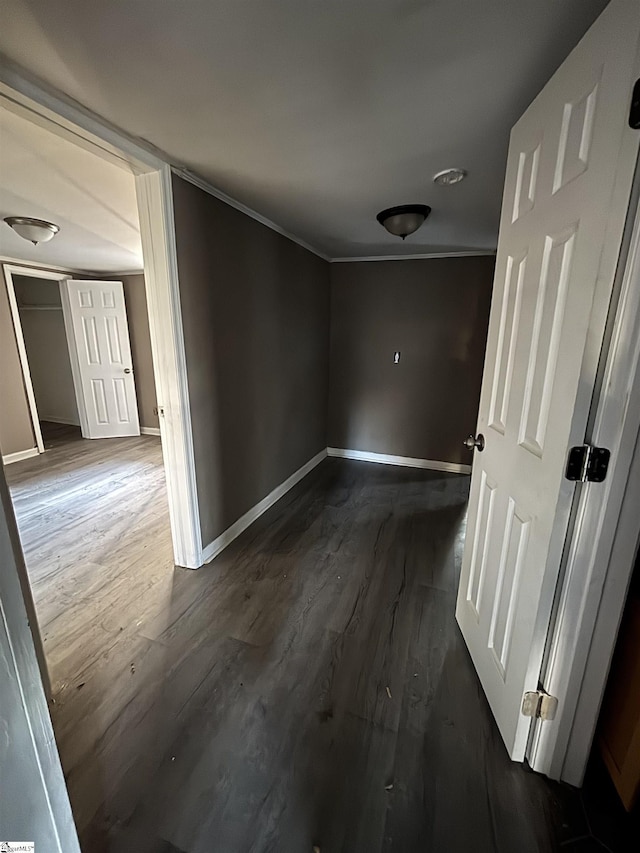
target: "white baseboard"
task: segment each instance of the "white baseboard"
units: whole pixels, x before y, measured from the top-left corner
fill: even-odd
[[[213,559],[256,520],[300,481],[327,456],[327,450],[323,449],[265,497],[236,521],[213,541],[203,548],[202,557],[202,563],[208,563]]]
[[[408,457],[383,454],[347,449],[327,447],[327,456],[392,465],[426,469],[445,472],[471,474],[471,465]]]
[[[257,519],[299,482],[328,455],[329,456],[386,464],[427,469],[445,472],[471,474],[471,465],[380,454],[347,449],[326,448],[311,459],[235,522],[214,540],[202,549],[202,564],[210,562],[218,555]],[[140,432],[146,432],[143,427]]]
[[[160,428],[152,427],[144,427],[140,426],[140,433],[144,435],[161,436]]]
[[[39,453],[37,446],[26,450],[16,452],[2,456],[3,464],[7,465],[12,463],[21,461],[38,455]]]

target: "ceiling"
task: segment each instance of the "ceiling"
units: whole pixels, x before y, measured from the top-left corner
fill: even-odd
[[[332,257],[344,257],[493,249],[496,243],[509,129],[606,4],[606,0],[192,0],[64,0],[4,0],[0,50],[21,66],[134,136],[145,139],[234,198]],[[434,209],[426,225],[403,243],[383,230],[374,218],[379,209],[408,202],[430,204]],[[432,174],[451,166],[467,168],[469,177],[457,187],[441,188],[432,184]]]
[[[34,217],[51,221],[60,226],[60,232],[50,242],[33,245],[19,236],[4,223],[0,221],[0,256],[74,269],[101,272],[122,272],[142,269],[142,257],[133,174],[62,138],[24,118],[0,107],[0,219],[10,215]]]

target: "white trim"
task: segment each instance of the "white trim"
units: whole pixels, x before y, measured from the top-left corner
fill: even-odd
[[[182,167],[173,166],[172,170],[174,174],[197,187],[277,233],[293,242],[326,261],[331,261],[330,257],[317,248],[283,228],[268,218],[223,192],[201,177]]]
[[[56,125],[54,132],[112,162],[117,160],[122,165],[133,167],[135,173],[148,171],[148,167],[158,168],[171,162],[168,155],[145,140],[132,137],[73,100],[48,86],[45,82],[34,77],[11,61],[5,61],[0,72],[0,101],[4,101],[6,107],[14,111],[31,112],[31,118],[42,126],[42,111],[34,108],[30,100],[47,110],[46,120]],[[326,261],[332,263],[395,260],[411,260],[433,258],[496,255],[496,249],[385,256],[334,258],[279,225],[272,220],[230,196],[187,168],[175,165],[171,170],[178,176]],[[83,274],[87,271],[73,271]]]
[[[156,436],[160,436],[161,432],[159,427],[144,427],[140,426],[140,433],[143,435]]]
[[[631,572],[640,524],[635,503],[631,512],[633,522],[623,529],[623,512],[631,487],[630,472],[640,424],[640,204],[636,212],[626,262],[622,261],[622,283],[590,441],[611,451],[611,462],[605,483],[583,485],[578,501],[574,531],[569,541],[565,572],[555,622],[550,628],[548,663],[543,678],[544,688],[559,699],[559,712],[554,721],[536,725],[531,739],[530,762],[533,769],[574,785],[580,786],[588,758]]]
[[[90,140],[83,136],[70,122],[66,121],[58,114],[48,110],[46,114],[41,110],[35,108],[15,90],[7,92],[7,87],[0,82],[0,97],[4,109],[15,114],[45,130],[51,130],[52,121],[56,126],[54,133],[61,138],[91,153],[97,154],[102,159],[123,170],[131,171],[129,162],[114,148],[97,144],[97,140]],[[45,84],[41,83],[39,88],[43,88]],[[16,72],[24,76],[25,72]]]
[[[38,456],[40,452],[37,446],[26,450],[19,451],[2,456],[2,462],[6,465],[21,461],[33,457]]]
[[[195,480],[195,471],[178,280],[170,168],[167,157],[145,141],[134,139],[88,110],[80,104],[55,91],[11,62],[0,65],[0,103],[23,107],[40,125],[44,119],[51,131],[62,137],[73,138],[79,145],[110,161],[117,160],[134,172],[144,258],[145,278],[157,398],[166,413],[162,438],[175,563],[194,568],[202,565],[200,521]]]
[[[331,258],[329,263],[343,263],[366,262],[418,260],[446,258],[495,256],[497,249],[488,249],[486,250],[476,250],[424,253],[418,254],[394,255],[384,255],[349,257]]]
[[[38,799],[44,806],[37,809],[38,824],[43,835],[51,840],[43,842],[51,853],[81,853],[59,757],[47,699],[51,694],[44,653],[28,575],[20,548],[18,531],[5,479],[0,475],[0,511],[4,517],[0,519],[0,617],[2,640],[3,671],[19,694],[18,702],[9,699],[7,711],[3,704],[3,718],[9,710],[11,717],[11,736],[24,757],[23,781],[29,780],[31,789],[27,795]],[[24,824],[24,837],[32,837],[28,830],[35,827]],[[37,818],[34,810],[31,820]],[[6,750],[3,744],[3,759]]]
[[[22,264],[11,264],[3,263],[3,268],[7,270],[12,274],[22,275],[28,277],[48,279],[54,281],[61,281],[70,278],[70,274],[66,272],[58,272],[42,267],[29,267]]]
[[[383,454],[357,450],[328,447],[327,452],[328,456],[391,465],[425,469],[444,472],[467,474],[471,473],[472,466],[467,464],[447,462],[393,455]]]
[[[203,548],[203,560],[208,563],[250,526],[254,522],[307,475],[312,470],[326,458],[327,450],[323,449],[295,472],[229,527],[212,542]]]
[[[37,124],[41,122],[42,113],[29,102],[34,101],[49,113],[47,117],[56,124],[55,133],[66,138],[73,137],[75,142],[85,148],[92,147],[98,155],[110,161],[114,160],[130,164],[136,173],[148,171],[149,166],[156,169],[170,163],[169,155],[144,140],[134,138],[61,93],[52,89],[43,81],[34,77],[11,61],[5,61],[0,72],[0,101],[5,101],[7,107],[15,111],[31,111]],[[174,170],[175,174],[325,260],[330,257],[267,218],[218,189],[204,179],[185,168],[176,166]],[[78,135],[78,129],[85,132]]]
[[[170,516],[176,564],[189,568],[198,568],[204,563],[197,489],[186,359],[180,299],[170,166],[164,165],[161,169],[135,177],[143,253],[145,261],[145,288],[147,298],[157,403],[163,410],[162,444],[169,495]]]
[[[118,278],[128,276],[144,275],[144,269],[136,269],[138,270],[119,271],[116,273],[109,273],[109,275],[113,275],[115,279]]]
[[[43,272],[60,272],[65,273],[69,276],[80,275],[85,275],[91,277],[95,276],[96,272],[92,271],[73,269],[55,265],[41,265],[34,261],[26,261],[22,259],[5,256],[0,256],[0,263],[7,263],[11,265],[16,265],[25,268],[39,270]],[[25,275],[33,275],[32,271],[25,273]],[[0,103],[3,101],[0,95]]]
[[[179,177],[199,188],[235,209],[304,248],[324,260],[330,263],[413,260],[458,257],[495,256],[496,249],[464,250],[460,251],[426,253],[407,255],[385,255],[350,257],[331,257],[324,252],[310,244],[266,217],[220,190],[200,176],[183,167],[174,166],[171,171]]]
[[[115,159],[138,173],[160,168],[168,162],[167,156],[146,141],[134,138],[77,102],[55,89],[8,59],[4,58],[0,70],[0,101],[14,112],[17,107],[31,113],[33,121],[41,125],[42,118],[46,120],[51,131],[64,138],[74,137],[74,142],[87,150],[88,144],[96,155],[111,162]]]
[[[639,435],[631,465],[603,587],[598,612],[592,634],[570,734],[566,748],[561,774],[561,778],[576,786],[581,783],[590,753],[612,658],[616,647],[619,626],[623,615],[636,558],[639,539],[639,526],[638,507],[640,503],[640,439]]]
[[[46,279],[59,282],[67,277],[64,273],[54,272],[33,267],[26,268],[18,265],[3,263],[2,266],[13,325],[22,373],[23,382],[30,414],[32,428],[38,452],[43,453],[45,449],[40,426],[36,402],[23,333],[22,326],[13,283],[13,274]]]

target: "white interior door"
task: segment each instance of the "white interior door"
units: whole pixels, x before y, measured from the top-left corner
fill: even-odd
[[[512,130],[506,176],[491,314],[478,426],[486,441],[483,452],[475,451],[469,510],[469,519],[456,616],[510,756],[516,761],[524,758],[530,721],[520,713],[524,691],[536,691],[574,487],[564,476],[569,447],[584,442],[586,421],[638,148],[638,133],[627,125],[640,27],[638,4],[632,0],[613,0]]]
[[[86,438],[101,438],[140,435],[137,403],[123,286],[121,281],[97,281],[65,280],[61,285],[67,331],[83,435]]]

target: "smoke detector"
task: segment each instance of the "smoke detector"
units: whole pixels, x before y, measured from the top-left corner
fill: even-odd
[[[441,171],[434,175],[433,179],[434,183],[440,186],[450,186],[461,182],[467,175],[466,170],[459,168],[450,168]]]

